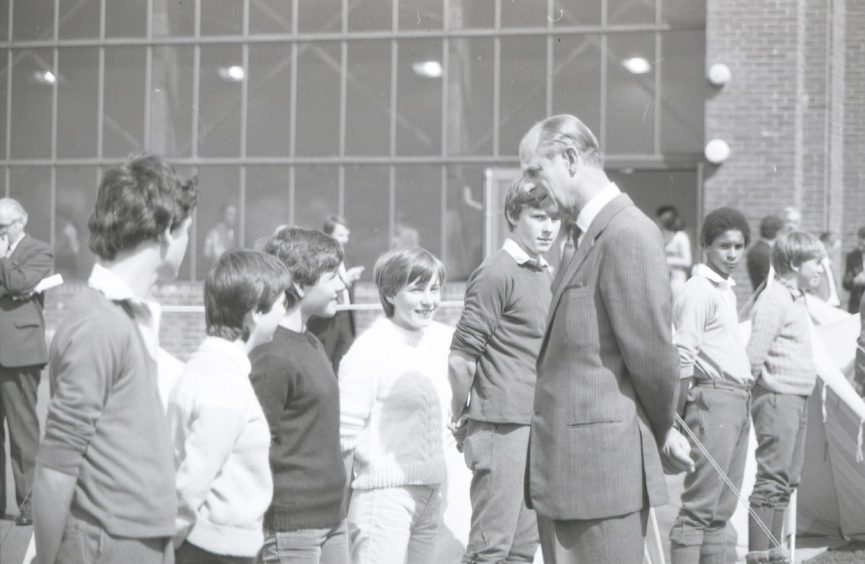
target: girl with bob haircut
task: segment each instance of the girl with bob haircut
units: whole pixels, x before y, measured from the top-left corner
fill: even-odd
[[[273,485],[269,459],[271,436],[269,426],[249,378],[251,365],[248,355],[257,346],[270,341],[286,310],[286,291],[291,285],[290,273],[278,258],[257,251],[228,251],[219,258],[206,279],[204,293],[207,337],[190,359],[169,398],[167,415],[172,438],[177,469],[176,488],[178,504],[176,561],[180,564],[198,562],[219,562],[229,564],[253,564],[264,542],[263,519],[272,499]]]
[[[339,373],[341,415],[340,435],[343,452],[355,455],[350,480],[353,491],[348,510],[348,523],[351,559],[352,563],[399,564],[406,562],[421,564],[433,562],[436,539],[442,520],[447,477],[444,446],[450,399],[447,371],[452,329],[432,319],[441,299],[441,287],[446,277],[442,262],[423,248],[409,247],[386,252],[375,264],[374,277],[385,314],[357,339],[342,361]]]

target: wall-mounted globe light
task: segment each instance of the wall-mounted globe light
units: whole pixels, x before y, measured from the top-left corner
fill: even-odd
[[[728,66],[722,63],[715,63],[709,68],[708,77],[709,81],[714,85],[719,87],[724,85],[731,79],[731,72]]]
[[[724,140],[718,139],[710,140],[705,147],[704,152],[706,158],[710,163],[717,164],[723,163],[730,156],[730,147]]]

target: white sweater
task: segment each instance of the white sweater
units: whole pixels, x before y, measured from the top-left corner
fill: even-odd
[[[434,322],[420,331],[407,331],[397,326],[389,319],[382,317],[357,339],[340,363],[339,376],[341,418],[340,423],[341,444],[344,451],[354,450],[353,489],[368,489],[409,485],[438,484],[447,480],[443,441],[450,404],[450,389],[448,381],[448,357],[453,328]]]
[[[176,485],[178,504],[178,539],[185,537],[192,544],[216,554],[236,556],[256,556],[263,543],[263,517],[271,502],[273,487],[269,460],[270,434],[269,427],[249,379],[251,367],[249,359],[237,345],[220,338],[208,337],[190,359],[170,395],[168,406],[168,418],[173,442],[177,470]]]

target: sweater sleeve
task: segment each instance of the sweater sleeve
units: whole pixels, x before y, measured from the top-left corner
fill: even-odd
[[[278,354],[272,350],[272,345],[264,345],[270,348],[263,353],[252,356],[250,379],[272,434],[280,427],[280,421],[293,385],[295,375],[281,362]]]
[[[711,309],[711,301],[708,294],[701,288],[695,285],[687,285],[684,291],[676,301],[674,307],[674,323],[676,328],[675,341],[679,356],[680,378],[686,378],[693,377],[696,358],[700,350],[706,325]]]
[[[363,349],[373,343],[368,342],[371,335],[367,334],[364,339],[358,340],[341,361],[339,370],[340,414],[340,441],[343,452],[353,450],[361,433],[367,424],[376,395],[378,380],[376,371],[368,369],[375,364],[368,362],[369,357]]]
[[[178,503],[178,531],[185,536],[194,524],[198,509],[204,502],[213,482],[222,469],[231,454],[236,440],[244,428],[245,418],[231,404],[231,397],[201,397],[192,412],[183,449],[184,457],[179,462],[176,477],[176,488]]]
[[[480,357],[499,323],[507,300],[507,280],[496,264],[480,266],[472,275],[467,284],[464,309],[453,335],[450,351],[458,351],[476,359]]]
[[[785,305],[782,297],[771,291],[764,291],[754,305],[751,316],[752,324],[751,335],[747,347],[747,353],[752,374],[758,378],[761,373],[767,355],[774,340],[782,330],[786,311]]]
[[[38,455],[39,463],[67,475],[77,476],[82,459],[94,435],[97,423],[101,417],[115,378],[124,362],[128,334],[118,330],[115,324],[103,318],[90,317],[81,320],[66,334],[56,337],[52,345],[50,366],[53,392],[45,425],[45,435],[41,443]]]

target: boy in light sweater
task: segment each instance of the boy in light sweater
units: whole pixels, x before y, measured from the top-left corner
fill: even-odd
[[[217,561],[223,564],[253,564],[263,544],[263,518],[272,498],[272,479],[269,464],[270,429],[249,379],[251,365],[247,355],[258,346],[271,340],[278,323],[285,314],[286,292],[292,282],[285,266],[276,258],[258,251],[236,250],[222,255],[209,273],[205,283],[204,294],[207,337],[189,360],[169,398],[168,417],[177,467],[178,529],[175,544],[182,542],[176,553],[177,564]]]
[[[808,398],[815,387],[817,373],[812,351],[808,313],[804,291],[819,282],[824,249],[819,239],[807,233],[794,231],[778,237],[771,253],[776,278],[757,299],[752,312],[752,331],[747,351],[752,374],[756,378],[751,409],[758,446],[756,454],[758,469],[750,504],[754,513],[749,518],[749,544],[748,563],[785,562],[785,556],[760,526],[754,515],[767,527],[776,541],[781,542],[785,512],[791,495],[799,484],[803,460]]]
[[[720,208],[709,213],[703,220],[701,239],[706,261],[696,266],[694,275],[686,282],[674,304],[675,341],[678,349],[682,384],[681,403],[684,421],[736,486],[741,487],[746,459],[750,426],[749,408],[750,392],[753,380],[744,343],[738,337],[738,308],[731,275],[740,261],[749,242],[750,228],[742,213],[732,208]],[[705,456],[694,445],[691,450],[695,469],[686,476],[681,509],[670,533],[672,564],[725,564],[727,550],[725,526],[736,509],[737,498],[725,485]]]

